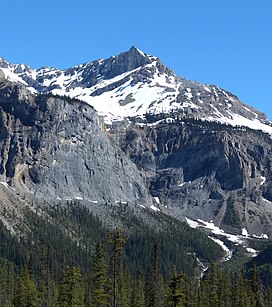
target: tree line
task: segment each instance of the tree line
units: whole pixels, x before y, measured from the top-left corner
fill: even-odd
[[[148,262],[147,271],[141,270],[131,274],[126,266],[124,255],[126,244],[126,236],[118,229],[109,231],[106,240],[98,242],[92,256],[91,264],[88,272],[82,272],[78,266],[63,263],[59,277],[49,266],[50,250],[44,246],[40,255],[40,267],[38,271],[34,270],[33,260],[30,255],[26,265],[22,267],[20,271],[16,271],[12,263],[8,261],[2,261],[0,272],[0,306],[30,307],[39,306],[47,307],[58,306],[130,307],[163,307],[194,306],[198,307],[231,306],[247,307],[254,306],[272,306],[272,288],[266,287],[260,282],[257,268],[254,264],[248,273],[234,271],[230,272],[221,268],[214,262],[210,266],[201,278],[189,276],[183,272],[177,272],[174,265],[167,277],[163,275],[160,268],[160,259],[155,241],[150,259],[145,260]]]

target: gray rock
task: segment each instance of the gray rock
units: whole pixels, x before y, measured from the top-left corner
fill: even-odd
[[[0,120],[1,124],[0,137],[1,154],[0,159],[2,181],[6,181],[17,190],[34,194],[38,199],[60,199],[81,198],[98,202],[107,202],[114,203],[120,201],[143,204],[152,204],[152,200],[146,187],[144,176],[123,152],[111,141],[107,137],[102,120],[91,107],[80,101],[43,95],[34,96],[28,91],[22,87],[6,83],[0,87]]]
[[[212,220],[223,229],[240,233],[242,228],[246,228],[251,234],[271,233],[272,217],[271,187],[272,169],[272,140],[267,134],[249,129],[245,130],[213,123],[206,123],[199,121],[185,121],[173,124],[161,124],[141,127],[133,125],[126,129],[121,138],[119,131],[118,136],[122,150],[137,164],[139,169],[145,171],[150,191],[153,196],[159,197],[161,205],[165,212],[181,218],[185,216],[194,219]],[[113,129],[111,134],[116,135]]]
[[[83,198],[87,204],[125,202],[151,205],[155,196],[160,199],[160,209],[164,212],[182,219],[189,217],[193,219],[213,220],[217,225],[229,231],[241,233],[241,228],[246,228],[250,234],[272,233],[272,159],[272,147],[271,136],[243,127],[233,127],[212,122],[202,122],[196,119],[203,118],[215,121],[240,116],[247,120],[255,119],[270,128],[271,124],[263,114],[241,103],[236,96],[214,85],[205,85],[178,77],[157,58],[144,54],[133,46],[129,51],[107,59],[90,62],[62,71],[54,68],[42,67],[32,74],[33,70],[24,65],[14,65],[0,58],[0,68],[7,68],[35,91],[41,93],[63,88],[66,93],[75,88],[83,100],[87,94],[89,103],[94,97],[110,91],[116,95],[120,107],[145,108],[141,117],[126,118],[107,127],[92,108],[85,103],[72,99],[42,95],[34,96],[23,86],[18,86],[2,80],[0,84],[0,173],[2,180],[21,193],[27,193],[38,199],[58,199]],[[122,87],[125,85],[140,91],[143,86],[145,91],[152,87],[160,88],[167,94],[164,101],[157,97],[141,105],[132,94],[121,95]],[[156,107],[167,106],[163,114],[156,114]],[[164,73],[162,85],[156,82]],[[66,77],[64,84],[62,75]]]

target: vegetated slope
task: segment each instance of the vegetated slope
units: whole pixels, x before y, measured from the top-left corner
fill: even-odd
[[[272,246],[270,241],[269,245],[265,248],[255,257],[250,260],[246,263],[246,270],[247,276],[251,276],[255,266],[256,269],[258,274],[258,282],[270,287],[272,286]]]
[[[100,241],[107,241],[108,232],[111,223],[115,221],[122,230],[126,240],[125,258],[126,266],[132,274],[136,274],[139,269],[147,271],[148,262],[155,243],[157,246],[161,269],[166,277],[174,264],[179,270],[191,275],[199,274],[201,268],[198,258],[205,263],[220,259],[223,255],[222,249],[202,232],[192,229],[184,223],[164,215],[158,215],[146,208],[144,213],[139,214],[136,207],[127,207],[105,204],[99,210],[107,214],[107,219],[103,219],[94,214],[85,206],[76,201],[63,204],[58,203],[52,204],[35,205],[24,209],[24,222],[27,227],[23,231],[19,240],[8,232],[1,222],[0,227],[0,234],[1,240],[0,259],[2,263],[7,260],[11,262],[18,268],[27,264],[31,255],[34,273],[40,269],[40,258],[43,250],[47,249],[49,256],[48,262],[51,269],[59,276],[62,264],[79,266],[83,272],[89,272],[95,245]],[[150,227],[154,223],[158,229]]]

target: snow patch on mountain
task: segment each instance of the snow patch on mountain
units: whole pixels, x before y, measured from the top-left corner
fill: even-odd
[[[215,238],[211,236],[208,237],[223,248],[222,249],[226,252],[226,255],[224,260],[227,261],[231,259],[233,254],[233,251],[232,251],[225,245],[223,241],[217,238]]]
[[[257,119],[249,119],[238,114],[235,114],[231,112],[229,112],[230,117],[222,117],[218,119],[211,116],[207,117],[207,120],[212,121],[218,121],[222,123],[229,124],[233,126],[243,126],[248,127],[254,130],[261,130],[266,132],[270,134],[272,134],[272,126],[270,126],[261,122]]]
[[[178,112],[185,117],[192,117],[229,124],[233,126],[245,126],[272,134],[272,125],[264,115],[241,103],[235,96],[216,86],[193,82],[177,76],[156,57],[147,55],[136,47],[132,47],[129,51],[105,60],[98,60],[78,65],[69,69],[61,70],[54,68],[44,67],[37,69],[33,69],[23,64],[12,64],[0,58],[0,69],[7,80],[25,85],[33,92],[40,93],[49,92],[59,95],[64,95],[82,100],[93,106],[104,119],[107,124],[131,117],[143,117],[147,114],[159,114],[163,113],[167,116],[173,112]]]

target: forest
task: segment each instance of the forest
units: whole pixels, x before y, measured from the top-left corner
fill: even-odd
[[[185,223],[160,218],[169,232],[155,231],[134,218],[125,220],[127,227],[120,228],[108,227],[85,207],[77,203],[71,203],[66,206],[45,207],[48,214],[47,219],[41,218],[37,212],[29,211],[28,216],[29,235],[18,238],[14,237],[0,222],[0,306],[103,306],[138,307],[197,306],[272,306],[271,270],[270,261],[271,247],[246,265],[225,265],[222,261],[222,250],[203,233],[190,229]],[[128,211],[120,212],[114,206],[109,210],[120,218],[129,217]]]
[[[58,276],[50,266],[49,247],[44,247],[41,251],[38,268],[36,268],[30,253],[27,263],[18,272],[12,262],[2,260],[0,275],[1,286],[0,291],[0,306],[16,306],[20,307],[33,306],[96,306],[145,307],[204,306],[272,306],[272,288],[261,284],[255,263],[247,273],[240,271],[229,271],[212,262],[208,269],[201,276],[193,277],[177,271],[175,265],[165,276],[160,269],[160,262],[156,242],[153,246],[151,256],[148,260],[147,271],[139,270],[133,274],[126,268],[124,254],[126,243],[125,235],[118,229],[108,231],[107,240],[98,242],[93,253],[91,263],[88,272],[83,273],[78,266],[68,265],[63,262]]]

